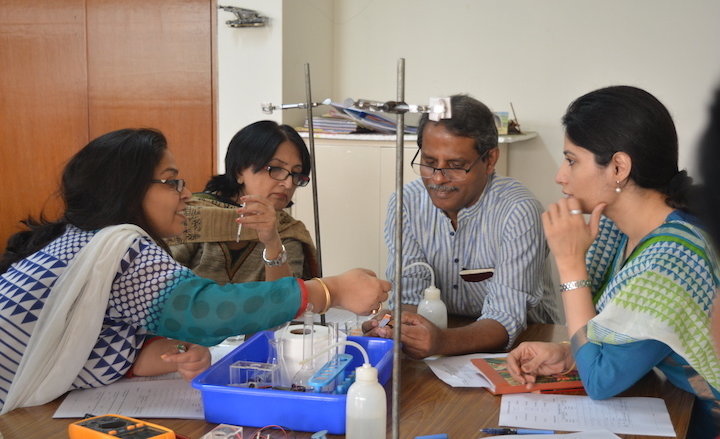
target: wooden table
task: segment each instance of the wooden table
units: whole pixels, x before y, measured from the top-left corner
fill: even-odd
[[[478,432],[481,428],[497,426],[501,397],[492,395],[484,389],[470,388],[453,388],[438,379],[424,362],[404,359],[402,363],[402,376],[400,402],[400,435],[402,439],[411,439],[416,436],[437,433],[447,433],[450,439],[473,439],[483,436]],[[7,439],[45,438],[67,438],[67,426],[77,419],[51,419],[62,398],[41,406],[17,409],[0,417],[0,433]],[[661,397],[665,400],[678,438],[685,439],[694,396],[675,387],[655,373],[651,373],[621,396],[648,396]],[[146,419],[151,422],[163,425],[191,439],[195,439],[210,431],[216,425],[197,420],[161,419]],[[535,340],[558,341],[566,339],[565,327],[556,325],[532,325],[522,335],[520,340]],[[245,438],[249,438],[258,428],[246,427]],[[296,438],[309,438],[311,433],[297,433]],[[625,439],[644,438],[644,436],[619,435]],[[391,428],[387,435],[391,438]],[[391,418],[388,414],[388,424]],[[389,382],[387,389],[391,389]]]

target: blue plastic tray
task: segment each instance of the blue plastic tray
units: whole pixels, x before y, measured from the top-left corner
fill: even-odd
[[[229,367],[231,363],[241,360],[250,361],[266,361],[268,353],[268,339],[273,338],[273,332],[265,331],[256,334],[197,377],[192,382],[192,386],[201,391],[205,417],[208,422],[260,427],[276,424],[298,431],[314,432],[324,429],[333,434],[345,434],[345,415],[346,395],[285,391],[281,390],[242,388],[229,386]],[[351,336],[347,338],[358,343],[366,349],[372,365],[378,368],[379,382],[385,386],[392,373],[393,341],[388,339]],[[347,346],[345,352],[354,356],[348,370],[353,370],[364,362],[362,355],[355,347]]]

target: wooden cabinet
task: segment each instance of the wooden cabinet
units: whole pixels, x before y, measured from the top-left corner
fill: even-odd
[[[7,238],[20,229],[19,220],[31,214],[37,217],[42,210],[52,220],[63,209],[56,193],[62,168],[69,158],[92,138],[109,131],[122,128],[153,127],[165,132],[182,173],[192,188],[203,186],[215,169],[213,60],[216,1],[206,0],[0,0],[0,119],[2,124],[0,142],[0,251],[4,251]]]

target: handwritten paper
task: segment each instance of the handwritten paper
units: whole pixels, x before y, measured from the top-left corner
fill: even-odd
[[[81,418],[88,414],[98,415],[109,414],[117,414],[129,417],[140,418],[167,418],[190,419],[204,419],[200,390],[193,389],[190,384],[175,374],[152,379],[144,378],[123,379],[107,386],[91,389],[76,390],[69,393],[53,415],[54,418]]]
[[[562,434],[523,434],[522,439],[620,439],[620,437],[612,433],[605,430],[596,430],[594,431],[585,431],[576,433]],[[507,439],[507,435],[501,436],[491,436],[483,439]]]
[[[618,397],[605,400],[593,400],[586,396],[537,394],[513,394],[502,396],[499,423],[503,426],[560,430],[565,431],[576,431],[604,429],[614,433],[674,437],[675,433],[664,401],[659,398],[637,397]]]
[[[481,358],[489,358],[507,356],[507,352],[498,354],[472,354],[459,356],[437,357],[432,357],[424,360],[436,376],[452,387],[478,387],[489,388],[493,387],[491,383],[480,374],[477,368],[471,363],[470,359]]]

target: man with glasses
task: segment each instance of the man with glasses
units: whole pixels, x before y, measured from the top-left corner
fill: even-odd
[[[404,186],[402,267],[423,261],[433,267],[436,283],[449,314],[470,317],[477,320],[463,327],[442,329],[414,312],[430,282],[430,273],[423,266],[414,266],[404,271],[402,279],[403,322],[402,335],[403,350],[412,357],[421,358],[437,354],[449,355],[508,349],[528,322],[553,322],[558,320],[557,304],[547,263],[548,249],[544,238],[540,216],[543,207],[517,179],[495,176],[495,166],[498,159],[498,136],[492,113],[484,104],[466,95],[451,96],[452,118],[433,122],[423,115],[418,128],[418,151],[412,162],[413,169],[421,178]],[[389,252],[386,278],[392,281],[395,270],[395,222],[396,194],[389,202],[385,231],[385,239]],[[494,269],[494,276],[479,282],[461,279],[460,271],[475,269]],[[371,323],[370,335],[392,337],[392,329]]]

